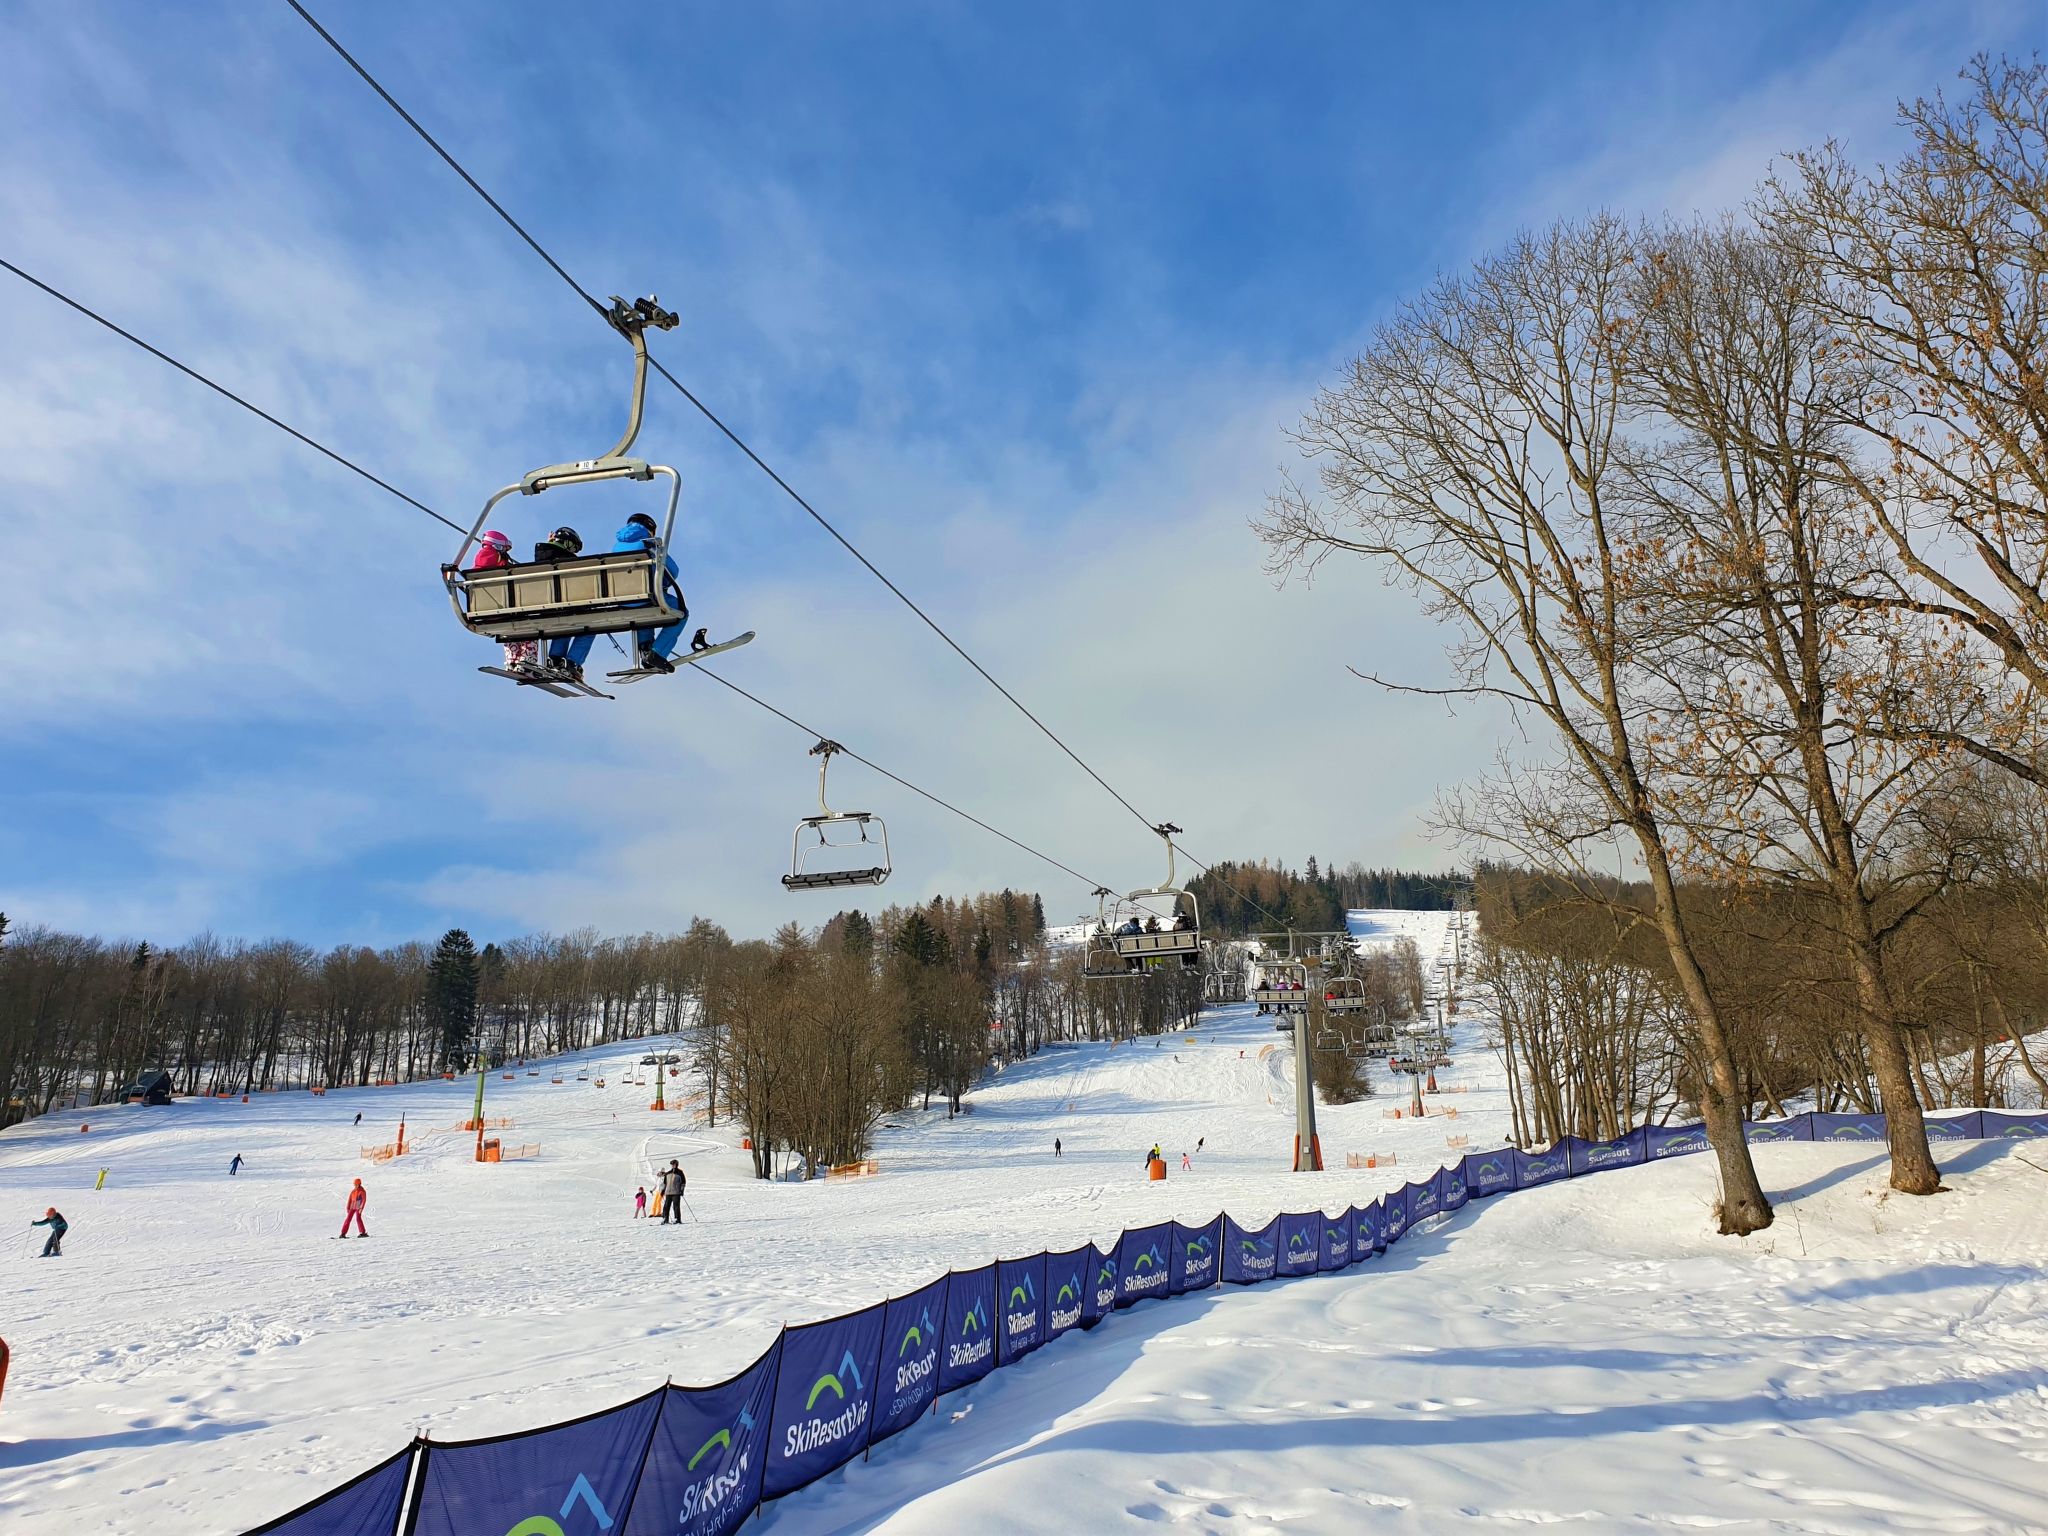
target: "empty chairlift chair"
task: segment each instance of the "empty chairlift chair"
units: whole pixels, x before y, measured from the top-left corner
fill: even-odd
[[[818,794],[822,813],[800,820],[792,836],[791,872],[781,878],[785,888],[793,891],[881,885],[888,877],[891,867],[886,826],[881,817],[865,811],[834,812],[826,799],[826,779],[831,755],[845,750],[836,743],[821,739],[809,753],[820,758]],[[850,866],[839,865],[838,860],[848,856],[868,861]],[[817,865],[822,854],[828,867]]]

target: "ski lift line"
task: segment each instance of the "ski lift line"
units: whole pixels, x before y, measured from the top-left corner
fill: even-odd
[[[0,258],[1,268],[259,418],[374,485],[458,533],[468,532],[466,528],[303,432],[6,259]]]
[[[287,0],[288,4],[421,139],[569,286],[600,315],[608,315],[609,309],[581,286],[495,198],[464,168],[298,0]]]
[[[470,531],[421,501],[196,370],[1,256],[0,267],[18,278],[227,399],[401,501],[460,534]],[[1091,887],[1100,883],[853,751],[841,747],[844,755],[1002,840]],[[820,734],[754,695],[701,666],[694,669],[816,738]]]
[[[1100,883],[1051,856],[1012,836],[835,741],[836,751],[956,816],[1090,887],[1099,887]],[[826,740],[823,734],[705,666],[690,669],[696,674],[714,681],[817,740]]]
[[[850,541],[755,450],[659,360],[650,356],[651,366],[720,433],[996,691],[1148,830],[1158,825],[1138,809],[980,663]],[[286,2],[467,185],[585,302],[602,315],[609,313],[429,132],[296,0]]]

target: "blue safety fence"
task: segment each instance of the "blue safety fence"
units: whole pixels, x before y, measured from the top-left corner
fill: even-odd
[[[705,1387],[666,1386],[620,1406],[545,1428],[462,1443],[421,1439],[384,1461],[247,1536],[725,1536],[762,1504],[825,1476],[910,1426],[944,1394],[968,1385],[1073,1331],[1090,1329],[1140,1301],[1348,1268],[1382,1253],[1409,1230],[1479,1198],[1709,1149],[1702,1126],[1645,1126],[1608,1142],[1569,1137],[1541,1154],[1507,1148],[1469,1153],[1459,1162],[1342,1212],[1284,1213],[1253,1229],[1224,1214],[1197,1226],[1172,1221],[1126,1230],[1114,1241],[956,1270],[904,1295],[845,1315],[783,1329],[759,1359],[728,1381]],[[1885,1141],[1883,1115],[1811,1113],[1745,1126],[1748,1141]],[[2048,1139],[2048,1116],[1977,1111],[1926,1121],[1931,1140]]]

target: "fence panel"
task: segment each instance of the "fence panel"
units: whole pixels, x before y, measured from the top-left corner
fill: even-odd
[[[1469,1154],[1461,1161],[1472,1198],[1480,1198],[1514,1190],[1515,1184],[1514,1151],[1508,1147],[1492,1151]]]
[[[424,1445],[416,1500],[407,1536],[473,1536],[482,1531],[597,1536],[625,1516],[633,1500],[665,1389],[658,1389],[635,1401],[556,1426],[466,1442]]]
[[[1470,1190],[1465,1171],[1465,1160],[1461,1159],[1444,1167],[1441,1175],[1442,1209],[1447,1213],[1461,1209],[1470,1199]]]
[[[1753,1144],[1782,1141],[1812,1141],[1814,1137],[1811,1113],[1803,1113],[1783,1119],[1768,1121],[1744,1121],[1745,1140]]]
[[[1318,1268],[1326,1272],[1333,1272],[1349,1267],[1354,1260],[1352,1212],[1348,1209],[1334,1217],[1324,1214],[1322,1218],[1322,1240]]]
[[[1886,1119],[1880,1114],[1829,1114],[1815,1112],[1810,1117],[1814,1140],[1831,1142],[1854,1141],[1883,1142],[1886,1138]]]
[[[1166,1296],[1169,1292],[1171,1273],[1168,1256],[1172,1243],[1172,1222],[1124,1231],[1118,1254],[1119,1280],[1117,1307],[1122,1308],[1144,1299]]]
[[[1064,1333],[1082,1325],[1085,1318],[1095,1256],[1093,1246],[1084,1246],[1077,1249],[1046,1255],[1045,1285],[1052,1294],[1048,1306],[1048,1339],[1055,1339]]]
[[[1412,1227],[1441,1213],[1441,1168],[1437,1172],[1410,1185],[1409,1224]]]
[[[942,1395],[980,1379],[995,1367],[995,1321],[997,1317],[995,1267],[992,1263],[973,1270],[955,1271],[950,1275],[944,1325],[945,1348],[940,1367],[939,1391]]]
[[[1929,1140],[1974,1140],[1983,1138],[1982,1114],[1972,1111],[1961,1115],[1928,1116],[1924,1122]]]
[[[1284,1277],[1315,1273],[1319,1267],[1322,1216],[1320,1211],[1301,1213],[1283,1213],[1279,1219],[1280,1254],[1278,1272]]]
[[[704,1388],[666,1387],[638,1490],[625,1522],[624,1536],[726,1536],[741,1526],[761,1501],[775,1385],[782,1354],[781,1333],[768,1349],[752,1366],[724,1383]]]
[[[1639,1165],[1647,1159],[1646,1142],[1641,1130],[1637,1129],[1613,1140],[1591,1141],[1568,1137],[1566,1148],[1571,1175],[1578,1176],[1611,1168]]]
[[[1390,1247],[1400,1240],[1409,1226],[1409,1199],[1412,1185],[1403,1185],[1400,1189],[1382,1196],[1382,1231],[1386,1246]]]
[[[1093,1279],[1088,1292],[1085,1321],[1090,1327],[1115,1309],[1118,1290],[1118,1253],[1122,1245],[1120,1240],[1106,1251],[1098,1245],[1092,1247]]]
[[[416,1448],[410,1446],[331,1490],[247,1534],[251,1536],[395,1536]]]
[[[1209,1288],[1217,1284],[1220,1271],[1219,1252],[1222,1239],[1221,1215],[1203,1225],[1192,1227],[1175,1223],[1171,1259],[1172,1283],[1170,1289],[1176,1295]]]
[[[861,1453],[868,1444],[887,1303],[879,1303],[861,1311],[816,1323],[787,1328],[782,1337],[782,1357],[773,1396],[770,1441],[762,1496],[776,1498],[825,1475]],[[467,1536],[483,1536],[480,1528]]]
[[[1985,1139],[2031,1138],[2048,1136],[2048,1114],[2024,1115],[1987,1111],[1981,1114],[1981,1128]]]
[[[1226,1214],[1224,1220],[1223,1280],[1228,1283],[1245,1284],[1258,1283],[1272,1278],[1275,1274],[1279,1224],[1277,1216],[1263,1228],[1247,1231]]]
[[[1002,1302],[1002,1328],[999,1347],[1000,1363],[1007,1365],[1041,1346],[1046,1340],[1044,1294],[1046,1279],[1045,1255],[1041,1253],[1027,1259],[999,1261],[997,1272],[997,1286]]]
[[[1515,1186],[1517,1190],[1531,1188],[1570,1177],[1569,1159],[1562,1147],[1554,1147],[1540,1154],[1515,1150],[1512,1154],[1515,1170]]]
[[[1653,1161],[1674,1156],[1704,1153],[1711,1149],[1703,1125],[1687,1124],[1679,1126],[1650,1126],[1644,1128],[1647,1160]]]
[[[881,1364],[870,1444],[875,1444],[904,1428],[935,1400],[939,1387],[939,1357],[943,1345],[949,1278],[944,1276],[915,1291],[889,1301],[883,1324]]]

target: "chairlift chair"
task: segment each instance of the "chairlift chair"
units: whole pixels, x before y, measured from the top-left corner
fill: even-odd
[[[1363,980],[1349,975],[1340,975],[1324,980],[1323,987],[1325,1007],[1331,1014],[1352,1015],[1363,1013],[1367,1006]]]
[[[618,443],[598,457],[546,465],[490,495],[442,576],[456,615],[469,631],[504,643],[603,634],[680,623],[686,612],[671,603],[664,579],[664,555],[672,539],[681,490],[676,469],[628,455],[641,429],[648,362],[644,329],[674,329],[678,318],[647,297],[630,303],[615,296],[606,318],[631,343],[634,353],[634,378],[628,423]],[[557,487],[615,480],[649,481],[658,475],[670,480],[666,519],[658,536],[637,552],[582,555],[551,564],[518,564],[483,570],[462,569],[463,559],[477,542],[497,505],[511,495],[535,496]]]
[[[1085,980],[1125,980],[1141,978],[1144,973],[1140,965],[1129,960],[1119,950],[1112,929],[1117,913],[1108,904],[1112,894],[1107,888],[1098,887],[1093,893],[1098,901],[1097,922],[1084,941],[1081,974]]]
[[[1259,986],[1252,989],[1251,997],[1255,1002],[1283,1012],[1307,1009],[1309,999],[1307,965],[1300,961],[1264,961],[1262,966]],[[1274,985],[1276,981],[1287,982],[1285,986]]]
[[[829,740],[820,740],[809,753],[820,758],[818,789],[821,813],[801,820],[793,831],[791,871],[781,879],[787,890],[831,889],[858,886],[880,886],[892,871],[885,822],[878,816],[866,811],[834,812],[826,799],[826,778],[831,756],[846,749]],[[880,862],[863,867],[839,868],[806,868],[806,863],[826,850],[867,854],[871,858],[879,851]],[[852,828],[859,834],[854,842],[833,842],[833,832]],[[815,837],[815,843],[806,843],[806,832]]]
[[[1111,936],[1120,955],[1141,968],[1158,968],[1170,962],[1184,968],[1198,968],[1203,964],[1198,898],[1174,883],[1175,850],[1172,838],[1182,830],[1167,822],[1153,828],[1166,844],[1169,864],[1163,884],[1130,892],[1126,900],[1136,912],[1146,912],[1155,919],[1159,914],[1143,906],[1146,901],[1171,899],[1174,924],[1155,931],[1113,932]],[[1187,926],[1176,926],[1184,916]]]

